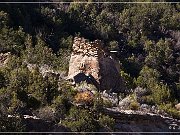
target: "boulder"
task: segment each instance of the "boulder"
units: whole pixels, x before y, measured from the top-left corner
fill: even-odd
[[[176,106],[175,104],[175,108],[180,111],[180,104],[179,102]]]

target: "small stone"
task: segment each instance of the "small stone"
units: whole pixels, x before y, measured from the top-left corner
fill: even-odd
[[[175,108],[180,111],[180,104],[179,102],[176,106],[175,104]]]

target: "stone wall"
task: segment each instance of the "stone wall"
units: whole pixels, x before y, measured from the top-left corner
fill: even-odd
[[[113,92],[123,91],[125,90],[125,86],[123,81],[119,73],[120,68],[120,64],[114,59],[112,57],[103,47],[103,43],[99,40],[94,40],[96,41],[90,42],[83,38],[74,37],[73,49],[69,64],[69,68],[68,79],[72,79],[81,74],[83,73],[88,78],[86,79],[90,78],[90,81],[93,81],[93,78],[99,85],[99,89],[102,90],[110,90]],[[81,80],[84,81],[84,78]]]
[[[100,72],[99,74],[100,69],[99,68],[99,64],[98,60],[101,56],[103,52],[102,53],[102,49],[100,49],[100,42],[97,40],[93,42],[89,42],[85,39],[83,38],[79,38],[75,37],[74,39],[73,50],[72,52],[70,61],[69,66],[69,71],[68,76],[71,78],[78,74],[79,73],[83,73],[87,75],[90,74],[99,82]]]

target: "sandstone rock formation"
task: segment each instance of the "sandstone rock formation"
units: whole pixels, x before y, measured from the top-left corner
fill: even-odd
[[[82,81],[86,81],[95,85],[100,91],[106,90],[110,92],[114,92],[117,93],[121,92],[125,92],[125,87],[124,82],[119,73],[120,68],[120,64],[114,59],[112,57],[105,49],[103,46],[103,44],[100,40],[96,40],[93,42],[88,42],[86,39],[82,38],[75,37],[74,39],[73,48],[69,64],[69,68],[68,79],[71,79],[75,81],[75,83],[79,83]]]

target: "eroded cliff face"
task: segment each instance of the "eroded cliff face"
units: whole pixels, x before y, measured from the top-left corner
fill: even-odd
[[[99,90],[105,90],[113,92],[123,92],[125,91],[125,87],[123,79],[121,77],[119,72],[120,68],[120,64],[114,59],[112,57],[105,49],[103,46],[103,44],[100,40],[96,40],[93,42],[88,42],[86,39],[82,38],[74,37],[73,49],[70,60],[69,67],[68,79],[72,79],[76,82],[74,83],[79,83],[82,81],[87,81],[91,82],[97,86]]]

